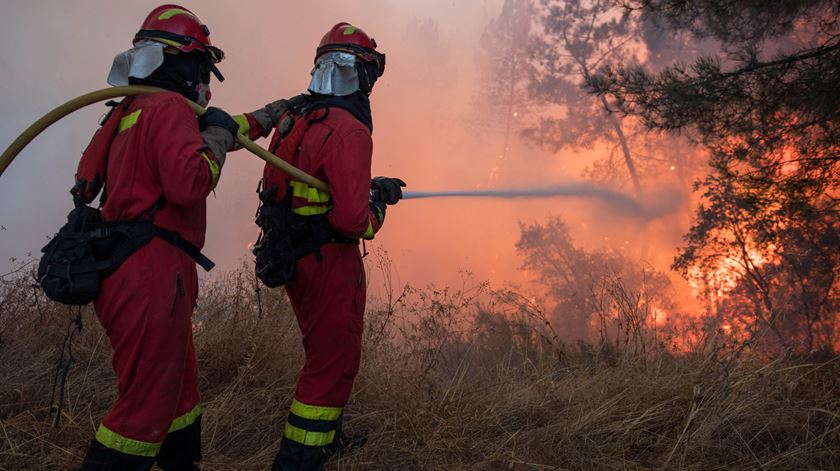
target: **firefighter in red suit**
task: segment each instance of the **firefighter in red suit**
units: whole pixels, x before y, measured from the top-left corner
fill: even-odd
[[[314,230],[313,252],[296,261],[296,276],[285,287],[302,333],[305,357],[273,470],[320,470],[329,455],[344,448],[363,444],[362,440],[348,441],[341,432],[342,413],[350,395],[361,357],[366,284],[359,239],[372,239],[382,226],[387,204],[396,204],[401,197],[403,181],[378,176],[371,182],[372,124],[369,96],[375,81],[384,72],[385,56],[376,51],[376,42],[360,29],[347,23],[339,23],[326,34],[318,47],[308,95],[297,96],[284,106],[271,104],[256,112],[234,117],[240,124],[240,132],[246,131],[254,140],[275,130],[270,148],[276,155],[330,185],[328,193],[294,180],[272,166],[266,166],[261,187],[278,199],[291,198],[291,211],[295,215],[327,228],[327,235],[321,230]]]
[[[164,5],[152,10],[134,39],[134,47],[116,57],[107,81],[114,86],[133,84],[153,85],[170,91],[129,98],[116,105],[82,157],[76,181],[85,201],[90,202],[106,181],[102,218],[107,221],[151,220],[158,227],[176,232],[190,245],[199,250],[204,244],[206,225],[206,198],[216,185],[228,150],[232,149],[238,126],[224,111],[212,107],[198,120],[184,98],[207,105],[211,72],[222,79],[215,64],[222,59],[222,52],[210,44],[208,28],[191,12],[177,5]],[[118,400],[103,418],[80,469],[85,471],[150,470],[155,461],[165,471],[195,470],[201,457],[200,436],[201,411],[191,319],[198,292],[196,260],[178,246],[156,237],[129,256],[112,275],[105,278],[94,306],[113,348],[113,365],[118,381]],[[107,150],[96,158],[96,149]]]

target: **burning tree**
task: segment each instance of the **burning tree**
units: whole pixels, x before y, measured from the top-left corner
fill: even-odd
[[[775,2],[772,9],[763,1],[708,0],[633,0],[624,2],[629,14],[642,13],[666,29],[720,41],[726,56],[702,56],[690,64],[678,63],[656,73],[639,64],[605,67],[587,80],[591,90],[627,115],[639,116],[648,128],[685,133],[709,149],[711,173],[695,185],[703,191],[703,201],[673,267],[686,275],[711,279],[722,270],[728,270],[735,283],[726,289],[716,308],[723,319],[739,319],[750,340],[769,334],[775,346],[787,351],[805,352],[837,345],[840,255],[840,220],[838,214],[840,127],[840,31],[838,2],[822,0],[790,0]]]

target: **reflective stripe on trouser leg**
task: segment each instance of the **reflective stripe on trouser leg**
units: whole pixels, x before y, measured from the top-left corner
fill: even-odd
[[[308,446],[325,446],[331,444],[335,440],[338,426],[343,408],[309,405],[293,399],[287,422],[284,429],[284,437],[297,443]]]
[[[107,447],[114,450],[131,455],[153,457],[157,455],[161,448],[163,442],[147,442],[126,437],[109,429],[106,425],[101,424],[96,434],[96,440]],[[187,428],[199,420],[202,409],[200,405],[196,405],[193,410],[182,416],[175,418],[169,428],[170,433]]]
[[[162,442],[155,443],[132,439],[119,434],[113,431],[101,424],[96,434],[96,440],[103,445],[108,448],[130,455],[148,457],[153,457],[157,455],[161,447]]]

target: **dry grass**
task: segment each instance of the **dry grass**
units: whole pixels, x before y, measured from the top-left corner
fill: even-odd
[[[623,347],[562,346],[536,312],[488,302],[484,286],[462,290],[410,290],[368,314],[364,362],[346,414],[346,430],[367,435],[370,443],[354,454],[331,462],[329,469],[691,469],[838,469],[840,458],[840,365],[837,359],[756,361],[744,358],[727,369],[717,350],[674,355],[662,350],[640,356]],[[263,317],[258,316],[251,275],[245,270],[219,278],[204,288],[196,318],[202,392],[206,403],[203,470],[265,470],[274,456],[302,357],[296,325],[281,291],[262,291]],[[66,387],[66,404],[58,427],[53,429],[50,399],[56,364],[68,322],[67,308],[43,303],[40,318],[27,279],[15,278],[3,281],[0,306],[0,470],[76,469],[99,420],[116,394],[108,342],[90,309],[83,310],[84,329],[73,340],[74,360]]]

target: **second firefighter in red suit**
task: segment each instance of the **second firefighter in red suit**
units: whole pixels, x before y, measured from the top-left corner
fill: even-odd
[[[270,149],[281,158],[330,185],[329,193],[292,179],[273,167],[266,166],[262,186],[281,199],[287,194],[291,199],[291,211],[296,215],[315,220],[325,220],[336,235],[296,262],[296,277],[285,287],[302,333],[305,358],[273,470],[320,470],[329,455],[349,444],[341,433],[341,418],[360,364],[366,292],[365,273],[358,239],[372,239],[383,225],[387,204],[395,204],[401,196],[400,187],[406,185],[399,180],[376,178],[373,184],[381,198],[371,202],[372,121],[369,96],[376,80],[384,72],[385,56],[376,51],[376,43],[360,29],[347,23],[339,23],[324,36],[318,48],[308,95],[299,96],[288,102],[275,102],[256,112],[234,117],[240,124],[240,132],[247,132],[253,140],[274,132]],[[290,105],[293,109],[289,113],[277,112]]]

